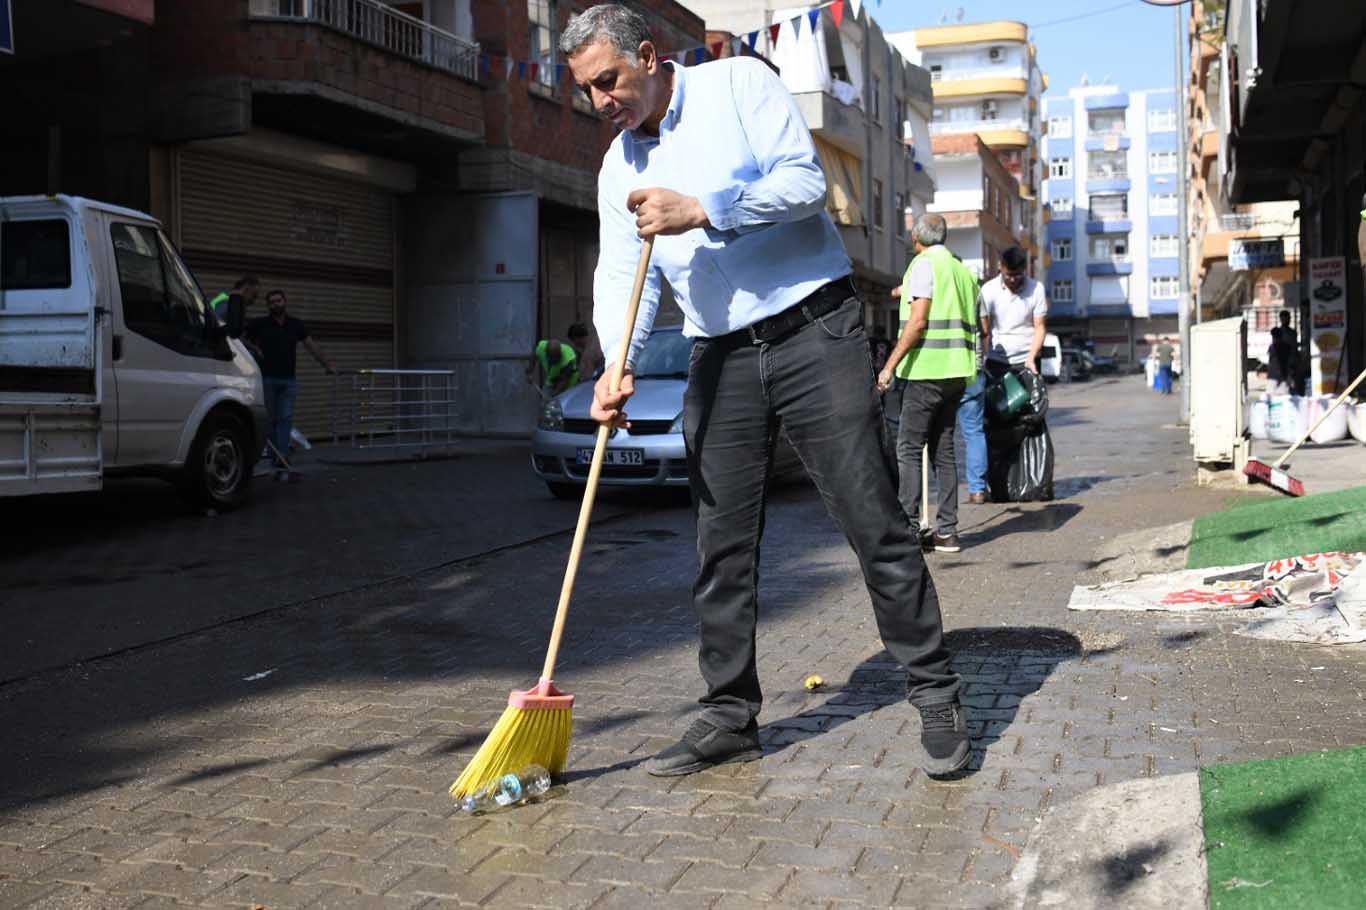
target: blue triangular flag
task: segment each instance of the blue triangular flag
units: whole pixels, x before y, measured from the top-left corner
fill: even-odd
[[[809,11],[808,16],[811,25],[812,33],[814,34],[817,28],[820,14],[820,8],[816,8]]]
[[[567,64],[557,64],[555,74],[556,82],[558,83],[563,80],[565,72],[567,68]]]
[[[526,74],[526,67],[527,65],[525,61],[517,61],[517,74],[519,79],[524,79]]]
[[[694,49],[694,63],[699,64],[706,61],[706,51],[705,47],[698,47]]]
[[[759,34],[759,30],[753,30],[747,37],[747,43],[750,51],[755,52],[757,40]]]
[[[490,57],[486,54],[481,54],[480,59],[480,66],[481,72],[485,75],[489,75],[490,65]]]

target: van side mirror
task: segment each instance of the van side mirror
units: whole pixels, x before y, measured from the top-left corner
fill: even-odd
[[[232,292],[227,298],[223,320],[227,336],[231,338],[241,338],[244,329],[245,317],[245,305],[240,295]]]

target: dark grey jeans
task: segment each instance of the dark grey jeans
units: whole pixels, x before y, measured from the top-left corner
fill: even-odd
[[[760,713],[762,694],[755,663],[758,573],[766,494],[777,433],[782,428],[820,492],[826,507],[857,553],[882,639],[892,656],[909,669],[908,696],[918,705],[955,699],[960,681],[950,668],[936,593],[917,540],[898,504],[891,464],[883,449],[883,415],[872,372],[859,302],[853,297],[841,307],[775,342],[756,345],[743,338],[699,339],[692,349],[684,416],[690,482],[697,521],[699,570],[692,596],[701,621],[700,670],[708,688],[703,716],[725,729],[739,729]]]
[[[944,536],[956,534],[958,478],[954,440],[957,412],[967,384],[966,378],[939,380],[910,380],[903,389],[900,426],[896,448],[899,467],[899,499],[911,526],[918,526],[921,513],[922,485],[922,449],[928,442],[930,462],[934,469],[938,493],[934,530]]]

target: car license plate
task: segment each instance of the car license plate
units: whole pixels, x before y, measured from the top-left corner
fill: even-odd
[[[609,448],[605,451],[604,460],[604,465],[632,465],[639,466],[644,464],[643,449],[617,448]],[[583,465],[591,464],[594,449],[590,448],[581,448],[577,450],[576,460],[578,464]]]

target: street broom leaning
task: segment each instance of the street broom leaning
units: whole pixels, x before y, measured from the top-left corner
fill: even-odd
[[[573,695],[562,692],[552,683],[555,665],[595,497],[610,431],[608,423],[599,427],[584,495],[567,565],[543,669],[537,685],[527,691],[515,690],[509,696],[508,706],[482,746],[449,790],[458,799],[474,793],[503,775],[519,771],[529,765],[542,765],[554,776],[563,769],[571,740]],[[643,242],[626,317],[620,353],[610,375],[611,388],[615,391],[621,384],[652,251],[653,237]]]

